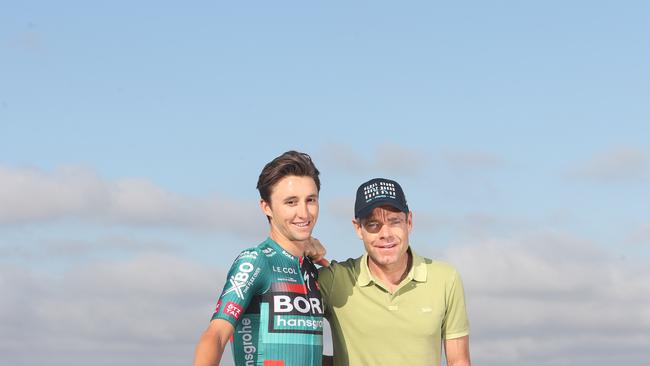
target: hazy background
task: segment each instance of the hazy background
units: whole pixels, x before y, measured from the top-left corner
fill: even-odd
[[[321,212],[315,235],[327,245],[331,258],[357,257],[363,250],[350,225],[354,192],[361,182],[380,175],[402,183],[414,215],[413,248],[421,254],[448,261],[458,268],[466,284],[473,364],[486,366],[641,365],[650,360],[650,32],[650,7],[642,1],[483,1],[457,3],[358,1],[316,3],[300,1],[247,2],[87,1],[4,1],[0,11],[0,363],[4,365],[189,365],[198,337],[208,323],[227,269],[238,252],[263,240],[268,226],[257,205],[256,179],[264,164],[289,148],[310,153],[322,173]]]

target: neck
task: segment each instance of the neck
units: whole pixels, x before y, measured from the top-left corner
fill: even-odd
[[[302,257],[304,253],[305,244],[301,241],[293,241],[289,240],[283,236],[278,234],[271,230],[269,237],[282,247],[286,251],[294,256],[298,258]]]
[[[412,263],[412,255],[409,249],[405,257],[396,263],[385,265],[383,265],[376,263],[368,255],[368,268],[372,275],[388,286],[390,291],[394,291],[401,282],[407,275]]]

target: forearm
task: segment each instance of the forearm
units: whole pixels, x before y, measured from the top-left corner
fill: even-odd
[[[225,346],[225,344],[220,340],[209,334],[204,333],[198,343],[195,353],[194,366],[215,366],[219,365]]]
[[[444,341],[445,348],[445,354],[447,361],[447,366],[471,366],[469,347],[469,337],[467,336],[458,338],[446,340]]]
[[[451,361],[448,360],[447,362],[447,366],[471,366],[471,364],[469,358],[468,358],[460,360],[461,359],[459,359]]]

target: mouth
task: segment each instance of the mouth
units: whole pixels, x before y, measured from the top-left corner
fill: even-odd
[[[385,244],[379,245],[374,246],[380,250],[389,250],[394,248],[397,247],[397,243],[389,243]]]
[[[305,229],[309,227],[311,223],[311,221],[306,221],[302,222],[294,222],[291,224],[301,229]]]

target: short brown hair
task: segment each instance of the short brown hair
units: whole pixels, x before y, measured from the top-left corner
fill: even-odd
[[[291,150],[284,153],[266,164],[259,176],[257,184],[257,188],[260,194],[261,199],[270,203],[271,190],[276,183],[286,176],[307,176],[312,178],[316,185],[318,191],[320,191],[320,187],[319,172],[308,154]]]

